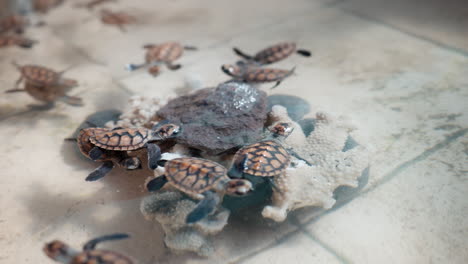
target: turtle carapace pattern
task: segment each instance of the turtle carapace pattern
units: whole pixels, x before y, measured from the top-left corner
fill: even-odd
[[[226,64],[221,67],[223,72],[237,80],[243,81],[249,83],[258,83],[277,82],[272,88],[274,88],[280,84],[284,79],[288,77],[294,73],[295,68],[288,70],[279,69],[265,68],[253,67],[246,64],[234,65]]]
[[[82,251],[75,250],[63,242],[58,240],[55,240],[46,244],[43,249],[44,253],[50,258],[58,262],[65,264],[132,264],[134,263],[130,258],[115,251],[96,249],[96,244],[107,241],[124,239],[130,237],[126,234],[117,233],[96,238],[89,241],[84,245]]]
[[[177,158],[172,160],[164,161],[165,174],[148,182],[147,187],[148,191],[155,191],[161,189],[166,183],[196,199],[201,200],[193,211],[188,214],[186,221],[188,223],[193,223],[198,221],[213,213],[221,202],[224,194],[239,196],[245,195],[252,190],[252,186],[249,181],[240,179],[231,179],[226,175],[227,169],[216,162],[199,158],[187,157],[185,158]]]
[[[277,62],[282,60],[288,57],[295,52],[303,56],[307,57],[311,56],[311,52],[307,50],[299,49],[296,48],[296,43],[292,42],[282,42],[284,43],[279,43],[266,48],[258,52],[253,56],[248,55],[239,49],[237,48],[233,48],[234,52],[241,57],[249,61],[253,61],[261,65],[269,64]]]
[[[160,44],[147,44],[142,47],[147,50],[145,56],[145,63],[141,64],[130,64],[126,65],[126,68],[131,71],[144,67],[148,67],[148,71],[151,75],[155,76],[160,73],[159,65],[164,64],[171,70],[177,70],[183,66],[180,64],[174,64],[174,61],[180,58],[183,54],[184,50],[196,50],[196,48],[191,46],[184,46],[178,42],[167,42]]]
[[[124,12],[115,12],[107,9],[103,9],[100,13],[101,17],[101,20],[104,24],[115,25],[122,31],[124,32],[125,30],[124,25],[129,24],[135,23],[136,22],[136,18]]]
[[[85,181],[94,181],[99,179],[103,177],[113,169],[116,164],[129,170],[132,170],[141,168],[141,162],[139,158],[129,156],[126,152],[116,151],[102,151],[101,156],[93,161],[103,162],[103,164],[88,175]],[[95,136],[98,134],[107,132],[111,129],[103,128],[98,128],[93,127],[82,129],[79,133],[77,140],[78,148],[83,155],[91,159],[90,155],[91,151],[96,147],[90,140],[90,138]]]

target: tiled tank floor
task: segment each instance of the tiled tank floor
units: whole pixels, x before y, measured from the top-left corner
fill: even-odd
[[[28,34],[41,43],[30,51],[13,48],[0,50],[0,83],[2,91],[11,88],[18,75],[10,62],[43,64],[58,69],[74,66],[66,75],[78,79],[81,85],[72,92],[85,98],[86,106],[79,108],[58,103],[56,108],[46,112],[27,112],[27,106],[34,101],[24,94],[3,94],[0,98],[0,137],[2,141],[0,184],[0,263],[50,263],[40,250],[45,241],[60,238],[77,247],[94,235],[120,231],[132,232],[132,240],[106,244],[108,248],[121,250],[142,263],[417,263],[468,263],[468,4],[463,1],[348,0],[288,1],[273,0],[249,1],[158,1],[150,0],[130,1],[120,0],[108,8],[126,10],[140,18],[140,24],[132,26],[124,33],[113,27],[101,25],[95,13],[73,8],[69,2],[44,16],[47,26],[28,30]],[[314,111],[319,109],[349,116],[356,122],[374,151],[369,182],[365,189],[326,212],[305,209],[293,214],[284,224],[270,225],[263,223],[234,221],[215,241],[223,249],[211,259],[203,259],[190,254],[172,255],[164,248],[161,227],[143,219],[139,209],[139,201],[144,194],[142,183],[147,175],[139,173],[128,176],[114,174],[99,182],[86,184],[82,179],[95,165],[72,154],[62,139],[69,136],[86,115],[99,110],[124,106],[131,94],[154,95],[183,86],[185,77],[198,78],[208,87],[227,79],[219,70],[220,64],[235,61],[230,48],[235,45],[252,51],[282,40],[292,40],[312,50],[314,56],[307,60],[297,56],[277,66],[286,67],[297,65],[296,73],[273,92],[299,95],[309,101]],[[123,70],[124,64],[142,59],[142,43],[176,40],[200,47],[198,52],[188,53],[180,61],[185,65],[179,72],[166,71],[155,79],[142,72],[129,73]]]

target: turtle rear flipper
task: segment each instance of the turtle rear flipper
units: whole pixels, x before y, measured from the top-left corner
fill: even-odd
[[[89,181],[94,181],[98,180],[102,178],[110,172],[114,167],[114,166],[113,162],[109,161],[106,161],[99,167],[89,174],[87,178],[84,180]]]
[[[167,178],[164,176],[160,176],[148,182],[146,186],[147,190],[151,192],[159,190],[168,182]]]
[[[220,200],[219,196],[215,193],[211,191],[209,191],[204,193],[205,198],[200,202],[199,202],[197,206],[193,211],[189,213],[186,219],[186,223],[188,223],[188,224],[197,222],[209,215],[213,213],[216,209],[217,205],[219,204]]]
[[[158,162],[161,158],[161,151],[158,145],[154,143],[150,143],[147,145],[148,159],[148,167],[152,170],[156,169],[158,166]]]
[[[115,234],[107,235],[96,238],[89,241],[83,246],[83,250],[86,251],[92,250],[95,249],[96,245],[101,242],[114,240],[118,240],[125,239],[131,237],[127,234],[123,233],[117,233]]]
[[[306,57],[310,57],[312,55],[310,51],[301,49],[300,49],[295,52],[301,55]]]
[[[181,68],[182,66],[183,65],[179,64],[166,63],[167,67],[171,70],[177,70]]]
[[[83,101],[82,98],[74,96],[68,96],[66,95],[58,99],[72,106],[81,106],[83,105]]]
[[[37,41],[29,40],[26,40],[22,41],[17,45],[23,48],[32,48],[34,45],[35,43],[36,45]]]
[[[235,47],[234,46],[233,50],[235,54],[247,60],[252,60],[253,58],[252,56],[248,55],[239,49]]]

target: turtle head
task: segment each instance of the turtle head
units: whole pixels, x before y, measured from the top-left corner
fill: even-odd
[[[270,127],[270,131],[274,137],[279,138],[286,138],[292,133],[294,129],[291,123],[285,122],[278,122],[280,123],[276,123],[271,129]]]
[[[162,121],[157,124],[153,127],[153,137],[158,139],[161,140],[169,139],[177,137],[181,132],[182,130],[180,126],[176,124],[170,122],[166,120],[167,121]]]
[[[63,263],[70,263],[75,254],[76,256],[76,252],[63,242],[58,240],[55,240],[51,242],[46,244],[43,249],[44,253],[50,258],[56,261]]]
[[[226,192],[228,195],[235,196],[241,196],[245,195],[249,193],[254,189],[252,184],[250,181],[243,179],[232,179],[227,183]]]
[[[241,67],[229,64],[223,64],[221,68],[223,72],[230,76],[235,77],[239,77],[243,74],[242,73]]]

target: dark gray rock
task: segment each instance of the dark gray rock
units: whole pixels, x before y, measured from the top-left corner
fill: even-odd
[[[309,103],[305,100],[301,98],[296,96],[279,94],[275,94],[268,97],[268,111],[271,111],[272,106],[276,105],[280,105],[286,107],[289,116],[293,121],[297,121],[303,118],[306,114],[310,112],[310,107]]]
[[[177,97],[169,102],[157,112],[157,119],[165,119],[182,124],[183,131],[177,139],[179,143],[185,144],[193,148],[199,149],[211,154],[216,154],[230,149],[236,147],[255,142],[261,139],[264,125],[267,117],[267,97],[266,93],[246,83],[234,82],[221,83],[217,88],[206,88],[189,95]]]

